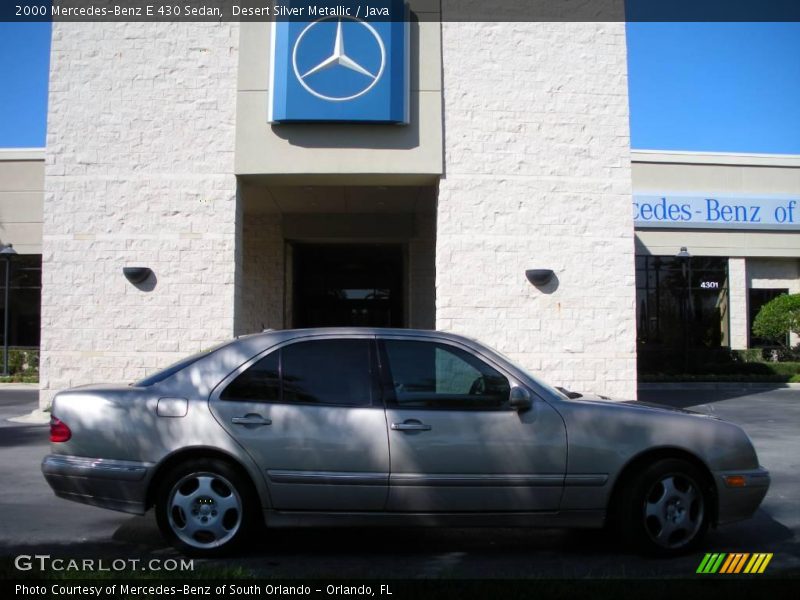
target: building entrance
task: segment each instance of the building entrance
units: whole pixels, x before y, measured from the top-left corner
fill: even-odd
[[[293,247],[293,327],[351,326],[404,327],[404,258],[404,246],[400,244],[385,245],[381,244],[307,244],[295,243]]]

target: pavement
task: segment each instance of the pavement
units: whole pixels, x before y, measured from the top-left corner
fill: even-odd
[[[800,572],[800,515],[797,502],[800,485],[800,390],[789,388],[759,389],[659,389],[642,391],[640,399],[711,413],[742,425],[754,441],[761,463],[770,469],[774,482],[761,508],[752,519],[711,531],[699,553],[668,560],[652,560],[630,554],[604,531],[505,529],[306,529],[268,530],[245,556],[205,562],[212,565],[239,566],[255,574],[268,577],[371,578],[539,578],[687,577],[693,575],[705,552],[774,552],[770,573]],[[40,474],[39,463],[48,450],[47,426],[9,422],[8,418],[30,413],[36,406],[35,389],[11,389],[0,386],[0,521],[0,556],[42,553],[61,558],[108,557],[150,558],[178,556],[161,538],[151,512],[141,518],[56,499]]]

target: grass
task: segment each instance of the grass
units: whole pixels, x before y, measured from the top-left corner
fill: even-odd
[[[39,383],[39,374],[35,375],[13,374],[8,376],[0,376],[0,383]]]

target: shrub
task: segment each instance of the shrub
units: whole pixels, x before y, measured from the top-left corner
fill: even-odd
[[[735,360],[743,363],[764,362],[763,352],[761,348],[749,348],[751,349],[733,350],[732,354]]]
[[[39,353],[38,349],[32,348],[9,348],[8,365],[9,374],[13,375],[32,376],[38,376],[39,362]],[[0,348],[0,361],[3,361],[2,352],[2,348]]]
[[[763,306],[755,318],[753,325],[753,333],[760,337],[772,340],[785,347],[787,335],[791,333],[800,334],[800,294],[784,294],[775,298]]]

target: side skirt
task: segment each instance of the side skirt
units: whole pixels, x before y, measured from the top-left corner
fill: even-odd
[[[523,513],[391,513],[369,512],[329,512],[264,510],[267,527],[281,528],[296,527],[360,527],[364,526],[395,527],[417,526],[422,527],[525,527],[548,528],[602,528],[605,518],[605,511],[594,510],[561,512]]]

